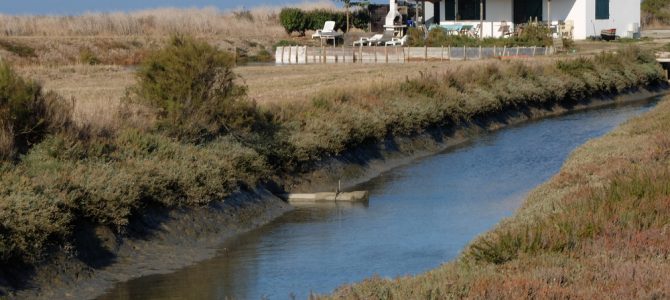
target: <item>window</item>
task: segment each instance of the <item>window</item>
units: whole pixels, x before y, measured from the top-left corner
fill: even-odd
[[[480,20],[480,1],[474,0],[458,0],[458,20]],[[456,5],[455,0],[446,0],[445,7],[445,20],[452,20],[456,19],[455,13],[456,11]],[[486,19],[486,0],[483,1],[484,7],[484,19]]]
[[[609,6],[610,2],[609,0],[596,0],[596,19],[601,20],[605,20],[610,18],[610,10]]]

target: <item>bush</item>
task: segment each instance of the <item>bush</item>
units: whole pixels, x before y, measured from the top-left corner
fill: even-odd
[[[361,10],[354,11],[352,14],[352,22],[353,26],[360,29],[367,30],[368,28],[368,24],[370,23],[371,19],[370,15],[368,11],[363,9],[359,9]]]
[[[446,31],[440,28],[435,28],[430,31],[425,39],[422,31],[411,27],[408,32],[409,35],[408,44],[413,47],[421,47],[425,46],[434,47],[446,46],[457,47],[461,47],[465,46],[472,47],[476,47],[480,46],[487,47],[491,47],[495,46],[500,47],[514,47],[519,46],[523,47],[536,46],[540,47],[553,45],[553,41],[550,36],[548,27],[531,24],[527,24],[523,32],[518,37],[502,38],[487,38],[481,39],[463,35],[447,35]]]
[[[173,37],[165,48],[155,51],[142,63],[137,72],[138,82],[132,91],[137,100],[156,109],[159,117],[158,127],[173,136],[183,140],[197,143],[206,141],[225,133],[237,133],[250,129],[254,123],[256,115],[255,104],[245,98],[246,89],[234,83],[235,75],[232,71],[233,55],[218,50],[205,42],[197,41],[191,37]]]
[[[342,12],[325,9],[318,9],[306,12],[296,8],[284,8],[280,13],[280,22],[288,34],[295,32],[301,33],[299,35],[304,35],[306,30],[317,30],[322,29],[326,21],[335,21],[335,30],[346,31],[346,14]],[[358,28],[366,29],[370,18],[368,12],[363,10],[358,10],[351,15],[353,25]]]
[[[90,48],[82,48],[79,54],[81,64],[96,65],[100,63],[100,61],[95,54]]]
[[[70,124],[71,109],[63,99],[52,93],[43,94],[41,86],[37,83],[20,78],[7,63],[0,62],[0,161],[14,158],[16,154],[25,152],[33,145],[43,139],[45,135],[65,127]]]
[[[280,22],[289,36],[294,32],[298,32],[302,36],[304,35],[307,28],[310,24],[305,14],[301,9],[295,8],[283,8],[279,15]]]

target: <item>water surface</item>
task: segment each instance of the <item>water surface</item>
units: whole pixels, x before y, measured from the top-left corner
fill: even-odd
[[[286,214],[270,224],[230,241],[222,246],[217,257],[170,274],[147,276],[118,285],[101,299],[259,299],[265,297],[270,299],[307,298],[310,292],[326,293],[343,284],[355,282],[374,275],[393,277],[424,272],[456,257],[470,240],[491,228],[503,218],[511,215],[529,191],[557,173],[570,152],[588,140],[602,135],[624,121],[651,108],[655,102],[651,101],[584,111],[516,126],[475,138],[463,145],[388,172],[356,188],[370,190],[371,198],[367,205],[329,205],[300,208]]]

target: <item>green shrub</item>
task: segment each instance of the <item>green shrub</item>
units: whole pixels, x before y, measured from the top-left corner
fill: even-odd
[[[138,82],[131,90],[135,99],[156,109],[159,117],[158,127],[171,135],[183,140],[197,143],[206,141],[224,133],[237,133],[248,131],[254,125],[256,114],[255,104],[245,98],[246,88],[234,83],[235,75],[232,71],[233,59],[232,55],[221,51],[208,44],[189,37],[174,37],[165,48],[152,52],[137,70]]]
[[[368,28],[368,24],[370,23],[371,19],[370,15],[368,11],[369,10],[359,9],[361,10],[357,10],[352,13],[352,22],[353,26],[360,29],[367,30]]]
[[[310,24],[305,13],[301,9],[295,8],[283,8],[279,15],[280,22],[281,24],[289,35],[294,32],[298,32],[302,36],[304,35],[306,30]]]
[[[342,27],[338,25],[337,18],[338,20],[337,14],[342,14],[331,10],[323,9],[317,9],[311,11],[305,12],[308,22],[307,29],[312,30],[317,30],[322,29],[326,21],[336,21],[336,30]],[[346,23],[345,26],[346,29]]]
[[[7,63],[0,62],[0,161],[14,158],[16,154],[25,152],[33,145],[43,139],[45,135],[66,127],[70,124],[71,109],[64,100],[53,93],[43,93],[41,87],[38,83],[20,78]]]
[[[417,28],[409,28],[407,33],[408,37],[408,45],[412,46],[413,47],[422,47],[425,45],[425,41],[423,32]]]
[[[302,45],[300,42],[291,40],[281,40],[279,41],[273,45],[273,50],[276,50],[277,47],[294,46],[300,46]]]
[[[666,24],[670,21],[670,12],[668,11],[669,5],[668,0],[646,0],[641,3],[641,8],[643,12],[649,15],[648,18],[653,19]],[[647,23],[651,20],[646,20]]]
[[[491,47],[495,46],[500,47],[525,47],[536,46],[540,47],[553,45],[553,41],[550,36],[548,27],[540,26],[531,24],[527,24],[520,36],[505,38],[487,38],[481,39],[465,35],[447,35],[446,31],[440,28],[435,28],[430,31],[425,39],[422,31],[411,27],[408,32],[409,35],[408,44],[413,47],[421,47],[425,46],[434,47],[448,46],[455,47],[476,47],[480,46],[487,47]]]

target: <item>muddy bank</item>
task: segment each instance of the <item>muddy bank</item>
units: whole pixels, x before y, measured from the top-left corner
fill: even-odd
[[[241,192],[223,201],[217,202],[205,207],[193,209],[172,210],[157,208],[132,221],[123,235],[116,235],[107,227],[91,227],[81,223],[75,232],[76,245],[64,249],[54,249],[54,256],[48,264],[32,268],[23,266],[3,267],[0,271],[0,284],[16,291],[7,294],[11,298],[57,299],[70,298],[82,299],[97,297],[117,282],[152,274],[163,273],[183,267],[216,255],[218,248],[226,239],[263,225],[289,210],[290,206],[263,188],[252,191]]]
[[[76,236],[76,245],[54,250],[58,254],[51,263],[33,270],[17,267],[11,269],[3,268],[0,278],[14,278],[14,282],[0,280],[0,285],[12,285],[14,289],[22,290],[11,296],[23,298],[91,298],[101,294],[116,282],[151,274],[167,272],[216,255],[218,247],[228,238],[266,223],[290,209],[288,205],[263,188],[255,191],[245,192],[205,208],[174,211],[155,209],[141,218],[132,222],[125,235],[119,236],[104,228],[92,228],[80,223]],[[382,143],[367,146],[315,165],[314,171],[288,179],[286,185],[290,191],[299,192],[332,190],[340,178],[344,186],[349,187],[374,177],[383,172],[423,156],[435,154],[485,131],[498,129],[510,125],[576,110],[636,101],[667,92],[665,86],[648,90],[637,90],[617,96],[604,96],[599,98],[544,107],[522,107],[510,108],[496,115],[452,125],[447,128],[433,128],[420,135],[388,139]],[[30,278],[34,278],[29,285],[21,284]],[[79,253],[73,253],[70,249],[78,249]]]

